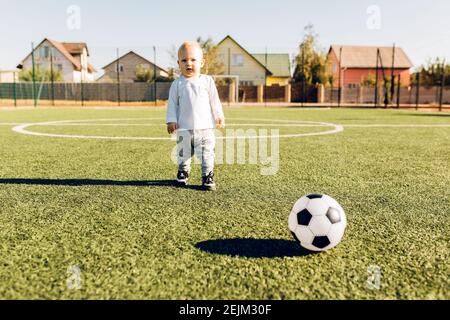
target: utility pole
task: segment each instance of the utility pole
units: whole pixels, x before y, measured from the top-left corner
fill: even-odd
[[[376,61],[376,69],[375,86],[375,90],[374,105],[376,109],[378,106],[378,84],[379,62],[379,48],[377,48]]]
[[[118,106],[120,106],[120,99],[121,101],[120,94],[120,65],[119,48],[117,48],[117,58],[116,62],[117,74],[117,92],[118,102]]]
[[[301,52],[302,56],[302,97],[301,104],[302,108],[304,106],[305,98],[305,57],[304,42],[301,46],[302,48]]]
[[[267,107],[267,59],[268,58],[267,53],[267,47],[265,47],[265,68],[266,70],[264,71],[265,73],[265,78],[263,97],[264,96],[265,107]]]
[[[416,73],[416,111],[418,108],[419,102],[419,98],[420,82],[420,71]]]
[[[156,59],[156,46],[153,46],[154,56],[154,96],[155,100],[154,104],[156,107],[157,103],[157,93],[156,82],[157,76]]]
[[[439,111],[442,111],[443,97],[443,93],[445,86],[445,57],[442,64],[441,75],[441,87],[439,99]]]
[[[338,68],[339,72],[338,85],[339,86],[338,91],[338,107],[340,107],[341,103],[341,98],[342,88],[341,77],[342,69],[341,71],[342,66],[341,62],[342,56],[342,47],[341,45],[339,52],[339,63]]]
[[[53,48],[50,48],[50,68],[51,86],[51,93],[52,105],[55,106],[54,91],[54,77],[53,60]]]
[[[392,58],[391,75],[391,89],[390,102],[392,105],[395,89],[395,77],[394,73],[395,63],[395,49],[396,51],[395,42],[393,45],[392,54]]]
[[[32,49],[32,54],[31,52],[32,60],[32,80],[33,84],[32,89],[34,104],[35,109],[37,106],[37,90],[36,86],[35,63],[34,46],[33,42],[31,45]]]
[[[14,105],[15,109],[17,106],[17,102],[16,85],[16,72],[13,72],[13,93]]]
[[[228,76],[232,75],[231,74],[231,48],[228,48]],[[228,106],[230,106],[230,95],[229,93],[230,89],[230,85],[229,81],[230,81],[228,77]]]

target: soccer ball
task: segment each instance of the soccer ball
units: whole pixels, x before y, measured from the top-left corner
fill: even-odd
[[[324,251],[332,248],[339,244],[344,234],[347,223],[345,212],[338,202],[328,195],[312,194],[301,197],[294,205],[288,219],[288,226],[293,236],[300,244],[303,248],[313,251]]]

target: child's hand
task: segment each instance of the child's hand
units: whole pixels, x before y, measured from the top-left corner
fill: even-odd
[[[167,130],[169,134],[171,134],[175,132],[178,128],[178,127],[177,123],[173,123],[174,122],[170,123],[167,123]]]
[[[224,128],[225,126],[225,119],[223,118],[219,118],[215,120],[217,121],[216,122],[217,128]]]

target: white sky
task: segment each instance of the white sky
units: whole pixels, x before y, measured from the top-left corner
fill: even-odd
[[[332,44],[391,46],[395,42],[397,46],[402,47],[416,66],[433,57],[445,57],[450,62],[450,0],[394,0],[347,0],[338,1],[324,0],[315,2],[299,0],[220,1],[190,0],[153,1],[137,0],[118,1],[96,0],[36,0],[0,0],[1,15],[0,22],[0,69],[12,69],[29,53],[32,41],[36,44],[46,37],[65,42],[87,42],[90,52],[90,62],[98,70],[116,58],[116,47],[123,53],[133,50],[153,61],[153,46],[157,47],[157,64],[166,69],[172,62],[167,52],[174,45],[178,45],[185,40],[211,36],[217,42],[228,34],[234,38],[251,53],[264,52],[267,46],[268,52],[282,52],[294,54],[303,34],[303,27],[310,22],[314,25],[322,47],[327,48]],[[76,14],[68,13],[71,4],[80,10],[79,29],[77,25]],[[75,28],[68,27],[68,23],[75,21]]]

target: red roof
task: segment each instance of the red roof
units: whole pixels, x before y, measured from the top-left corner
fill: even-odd
[[[43,42],[47,41],[53,46],[68,60],[72,63],[76,71],[81,71],[81,61],[74,56],[80,55],[85,47],[86,49],[88,57],[89,55],[88,49],[86,43],[70,43],[66,42],[62,43],[48,38],[45,38],[36,48],[40,46]],[[92,65],[88,64],[87,69],[90,74],[97,71]],[[29,57],[31,53],[27,55],[23,61]]]
[[[377,50],[379,50],[382,62],[384,67],[391,67],[392,63],[393,47],[360,46],[332,45],[330,48],[329,52],[333,51],[337,58],[341,60],[341,67],[346,68],[376,68],[377,60]],[[412,63],[402,48],[396,46],[395,51],[394,68],[404,69],[408,69],[412,67]],[[342,47],[342,52],[339,51]]]

